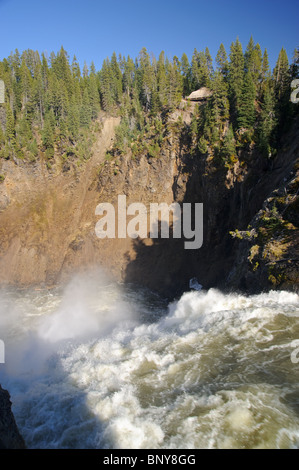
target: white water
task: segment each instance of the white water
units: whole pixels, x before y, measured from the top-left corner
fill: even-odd
[[[299,297],[295,293],[275,292],[248,297],[235,294],[225,295],[214,289],[188,292],[167,307],[160,299],[144,291],[138,291],[109,283],[101,274],[91,276],[77,277],[63,290],[17,291],[1,289],[0,298],[0,337],[5,343],[5,364],[0,364],[0,383],[10,391],[16,421],[29,448],[221,448],[299,448],[299,398],[298,387],[299,365],[290,360],[299,336]]]

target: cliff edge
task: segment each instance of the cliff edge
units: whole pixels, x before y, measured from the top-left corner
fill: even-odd
[[[8,391],[4,390],[0,384],[0,449],[24,449],[26,448],[24,440],[20,434],[11,408],[12,405]]]

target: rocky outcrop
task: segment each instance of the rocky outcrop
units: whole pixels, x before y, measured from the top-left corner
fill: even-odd
[[[25,449],[25,444],[24,440],[20,434],[16,424],[14,416],[11,409],[11,404],[10,397],[9,393],[0,386],[0,449]]]
[[[298,147],[296,145],[288,149],[288,154],[281,154],[275,165],[282,171],[281,176],[274,189],[263,202],[260,209],[251,220],[246,229],[233,231],[231,235],[239,242],[235,252],[235,262],[227,277],[227,284],[248,292],[256,292],[263,288],[277,288],[295,291],[299,289],[299,235],[298,231],[299,221],[299,184]]]
[[[189,100],[194,101],[198,101],[205,100],[211,96],[212,95],[212,91],[206,87],[201,87],[201,88],[192,92],[187,98]]]

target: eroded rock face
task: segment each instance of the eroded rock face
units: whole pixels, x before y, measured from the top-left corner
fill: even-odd
[[[285,146],[272,161],[263,157],[254,149],[241,156],[242,164],[235,165],[228,170],[211,155],[191,155],[187,128],[185,141],[182,133],[174,132],[166,137],[159,156],[140,155],[133,159],[130,153],[109,161],[105,161],[105,152],[112,142],[117,119],[108,117],[95,145],[93,157],[80,168],[70,160],[67,168],[48,171],[42,161],[31,164],[4,161],[2,171],[6,177],[0,188],[0,282],[21,285],[43,284],[50,285],[66,280],[73,273],[101,265],[116,280],[138,283],[171,297],[188,289],[189,279],[196,277],[204,288],[214,287],[260,291],[274,288],[271,280],[277,280],[276,288],[285,285],[298,284],[298,268],[288,262],[289,282],[282,284],[283,278],[276,272],[268,273],[268,264],[255,259],[250,246],[240,247],[240,240],[232,238],[229,232],[237,229],[246,231],[249,224],[254,225],[255,217],[263,207],[265,202],[277,188],[288,191],[288,183],[296,178],[299,147],[297,132],[293,130],[285,139]],[[197,250],[184,250],[184,239],[162,238],[133,239],[129,238],[98,239],[94,229],[99,219],[94,212],[99,203],[110,202],[117,209],[118,195],[126,195],[128,205],[134,202],[143,204],[148,208],[151,203],[203,203],[203,246]],[[281,194],[278,200],[283,214],[295,227],[286,260],[299,258],[296,237],[298,222],[298,186],[288,194]],[[269,244],[269,262],[283,247]],[[192,107],[188,111],[178,110],[183,113],[183,121],[188,128]],[[277,258],[276,269],[284,264]],[[265,259],[260,248],[261,261]]]
[[[93,158],[80,167],[70,160],[68,169],[60,168],[61,161],[49,172],[41,159],[34,163],[7,161],[3,161],[1,170],[5,175],[5,180],[0,187],[0,283],[23,285],[45,284],[51,285],[59,280],[61,275],[80,266],[86,266],[97,262],[96,249],[93,244],[97,239],[94,233],[96,218],[94,212],[97,204],[98,192],[92,185],[96,177],[99,166],[105,157],[105,152],[111,143],[115,127],[119,122],[119,118],[108,117],[95,145]],[[76,253],[75,259],[68,262],[71,253]],[[82,238],[86,243],[77,242]]]
[[[26,448],[24,440],[20,434],[16,424],[14,416],[11,409],[11,404],[9,392],[5,390],[0,386],[0,449],[22,449]]]

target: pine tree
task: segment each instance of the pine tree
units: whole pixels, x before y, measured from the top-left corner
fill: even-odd
[[[23,58],[20,70],[21,80],[22,100],[22,105],[25,106],[29,101],[31,97],[32,85],[32,77],[29,70],[27,66],[24,58]]]
[[[239,128],[252,129],[255,122],[256,115],[255,106],[255,100],[256,90],[252,76],[248,70],[245,75],[241,94],[239,107],[238,112],[237,123]]]
[[[123,89],[126,94],[132,96],[135,74],[135,66],[134,62],[129,55],[124,63],[123,82]]]
[[[259,123],[258,128],[258,141],[260,149],[268,156],[271,154],[271,150],[273,139],[273,131],[275,127],[276,123],[276,119],[275,115],[274,108],[275,103],[273,90],[271,88],[268,84],[264,92],[261,105],[261,110]]]
[[[255,44],[253,40],[252,35],[247,46],[244,56],[244,64],[245,72],[250,72],[253,81],[256,87],[259,87],[260,82],[262,75],[262,54],[261,49],[259,43]]]
[[[271,77],[271,73],[269,63],[267,48],[266,50],[265,48],[262,60],[262,74],[261,72],[262,78],[262,88],[264,91],[268,84]]]
[[[86,62],[87,61],[84,61],[83,70],[83,79],[86,79],[88,78],[89,73],[88,66]],[[83,80],[85,81],[87,80]]]
[[[210,80],[213,74],[213,63],[211,55],[208,47],[206,47],[205,52],[206,62],[208,70],[208,74],[209,80]]]
[[[216,56],[216,60],[217,68],[221,73],[222,74],[224,79],[226,80],[228,76],[229,65],[226,51],[223,44],[221,43],[218,51]]]
[[[48,82],[49,72],[48,62],[43,52],[42,57],[41,70],[42,76],[42,78],[43,88],[45,92],[48,86]]]
[[[97,79],[95,74],[91,73],[88,84],[88,88],[90,107],[91,115],[91,119],[94,120],[97,118],[99,110],[100,105],[99,101],[100,97],[99,96],[99,92],[97,83]]]
[[[111,58],[110,66],[111,64],[111,74],[113,81],[112,80],[113,94],[113,99],[116,104],[120,104],[122,96],[122,75],[119,64],[117,60],[116,54],[114,51]]]
[[[230,125],[225,136],[222,148],[222,154],[226,161],[227,160],[233,160],[236,156],[236,144],[233,130],[232,125]]]
[[[245,51],[244,56],[244,66],[245,72],[252,72],[253,61],[253,57],[255,46],[254,41],[252,36],[251,36],[248,44]]]
[[[83,127],[88,128],[91,122],[91,110],[88,92],[87,88],[84,89],[84,90],[82,103],[80,111],[80,125]]]
[[[141,89],[141,99],[142,103],[145,107],[145,110],[148,111],[150,107],[151,97],[152,92],[156,85],[156,80],[153,68],[151,64],[150,57],[145,47],[139,52],[139,73]]]
[[[191,92],[191,81],[190,66],[189,61],[187,55],[183,52],[181,59],[181,68],[183,79],[183,94],[184,96],[188,96]]]
[[[191,63],[191,86],[193,90],[194,90],[198,89],[201,85],[199,68],[200,56],[196,48],[195,48],[193,52]]]
[[[287,54],[284,48],[282,48],[279,54],[273,73],[274,85],[276,104],[275,112],[278,118],[278,124],[276,130],[276,138],[278,141],[278,136],[282,135],[286,130],[290,124],[292,117],[292,108],[290,100],[290,91],[291,77],[288,59]]]
[[[289,90],[290,80],[289,68],[289,64],[287,55],[286,51],[283,47],[279,54],[273,73],[274,80],[277,99],[280,100],[285,94],[286,90],[290,91]]]
[[[55,58],[55,56],[51,58],[51,61],[52,69],[57,79],[60,79],[64,81],[67,87],[67,88],[71,88],[72,82],[72,75],[71,70],[69,64],[69,58],[67,53],[64,49],[62,45],[61,48],[59,52]]]
[[[20,118],[19,117],[16,127],[17,144],[20,149],[24,150],[31,142],[33,138],[33,136],[30,122],[28,120],[25,114]]]
[[[242,46],[238,38],[237,38],[236,42],[231,44],[230,53],[229,76],[229,89],[230,105],[234,123],[237,117],[240,105],[240,102],[242,91],[244,75],[244,58],[242,50]]]
[[[35,79],[33,83],[32,90],[32,97],[33,105],[35,109],[35,113],[38,120],[41,126],[43,123],[43,118],[45,110],[45,91],[43,83],[42,70],[42,63],[38,63],[35,69],[34,75]]]
[[[90,76],[93,75],[93,77],[96,73],[96,68],[94,63],[92,60],[90,67]]]
[[[113,78],[109,60],[108,58],[103,61],[102,68],[100,74],[100,88],[102,104],[103,109],[108,112],[112,110],[114,103],[113,91],[112,86],[112,82]]]
[[[45,148],[47,158],[50,158],[54,156],[54,133],[53,124],[54,114],[52,110],[46,114],[44,122],[44,126],[42,132],[42,141],[43,145]]]
[[[168,96],[167,83],[167,79],[165,63],[165,55],[164,51],[162,51],[159,56],[159,58],[157,64],[157,90],[158,94],[159,106],[160,108],[165,107],[168,101],[167,96]]]
[[[210,74],[208,62],[207,57],[205,53],[201,51],[199,54],[199,83],[200,87],[204,87],[202,86],[209,87],[210,85]]]
[[[16,139],[15,124],[14,116],[11,108],[9,104],[6,104],[6,128],[5,135],[8,143],[10,147],[11,148],[15,147],[16,143]]]
[[[68,129],[73,139],[76,140],[78,137],[79,130],[80,124],[80,115],[79,111],[78,106],[73,96],[71,99],[69,105],[67,120],[68,122]]]
[[[209,130],[210,138],[218,140],[222,138],[223,133],[230,116],[229,109],[228,90],[228,86],[226,82],[222,73],[218,69],[215,73],[211,88],[212,88],[213,93],[209,100],[207,104],[207,108],[210,108],[210,132]]]
[[[253,53],[252,60],[251,72],[252,76],[255,86],[259,86],[260,81],[262,77],[262,52],[259,44],[257,43],[255,46]]]
[[[63,120],[66,118],[68,109],[69,101],[68,93],[66,85],[61,79],[58,83],[58,88],[56,94],[57,106],[56,113],[56,120],[59,121]]]
[[[75,79],[80,79],[81,77],[81,73],[80,66],[75,55],[74,56],[72,62],[71,68],[73,77]]]
[[[178,58],[174,55],[172,62],[168,62],[167,80],[168,82],[168,107],[172,108],[178,105],[182,97],[182,77],[180,71],[180,64]]]
[[[19,53],[18,49],[16,49],[14,54],[10,55],[8,59],[8,63],[10,66],[10,70],[7,77],[8,78],[7,83],[8,87],[9,87],[8,83],[10,82],[12,87],[13,93],[13,109],[17,112],[21,110],[22,106],[22,91],[21,68],[21,57]]]

